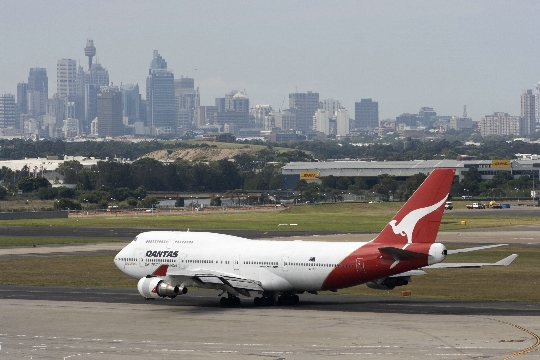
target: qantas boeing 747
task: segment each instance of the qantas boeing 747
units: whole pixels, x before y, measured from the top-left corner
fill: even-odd
[[[239,305],[241,296],[254,298],[254,305],[293,304],[298,303],[300,294],[305,292],[314,293],[323,290],[336,290],[362,284],[374,289],[389,289],[408,284],[411,276],[425,274],[423,269],[432,268],[479,267],[489,265],[509,265],[518,255],[513,254],[495,263],[443,263],[447,255],[502,245],[491,245],[447,251],[443,244],[435,242],[447,198],[455,173],[455,169],[435,169],[380,233],[371,242],[334,242],[254,240],[221,234],[204,232],[155,231],[141,233],[115,256],[115,263],[119,269],[131,277],[139,279],[138,292],[147,299],[166,297],[173,298],[187,292],[188,287],[210,288],[222,291],[221,304],[225,306]]]

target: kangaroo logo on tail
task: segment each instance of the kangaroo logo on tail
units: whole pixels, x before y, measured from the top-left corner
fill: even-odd
[[[412,234],[417,223],[421,219],[427,215],[433,212],[437,209],[443,204],[444,204],[448,196],[447,194],[442,200],[433,205],[426,207],[417,209],[412,211],[408,214],[396,225],[397,221],[395,220],[390,221],[389,224],[395,234],[399,234],[407,237],[407,241],[409,244],[412,243]]]

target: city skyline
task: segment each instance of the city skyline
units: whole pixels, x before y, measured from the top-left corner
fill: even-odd
[[[97,50],[94,60],[108,69],[113,85],[137,83],[144,95],[149,60],[156,49],[166,60],[175,78],[190,77],[200,89],[201,105],[212,106],[215,98],[234,89],[245,92],[253,105],[269,103],[274,109],[287,108],[289,93],[313,91],[320,94],[320,99],[337,98],[353,117],[354,103],[369,97],[379,103],[379,118],[394,118],[403,113],[416,113],[422,107],[432,107],[439,115],[461,115],[464,104],[475,122],[486,115],[501,111],[514,115],[520,115],[520,95],[523,89],[533,89],[540,80],[540,67],[535,65],[536,49],[530,39],[540,32],[540,24],[534,19],[540,5],[532,0],[515,3],[488,1],[466,2],[434,1],[386,1],[290,2],[254,3],[246,1],[189,3],[184,1],[153,4],[135,1],[94,1],[90,7],[74,6],[72,2],[61,0],[46,2],[25,0],[16,2],[5,2],[0,5],[0,28],[12,36],[5,39],[1,64],[0,93],[16,94],[17,83],[26,81],[29,68],[47,68],[50,98],[56,91],[56,62],[63,58],[73,59],[86,69],[88,59],[83,52],[87,39],[92,39]]]

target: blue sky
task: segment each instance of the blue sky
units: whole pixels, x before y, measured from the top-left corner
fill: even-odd
[[[176,76],[192,76],[201,91],[201,105],[213,105],[214,99],[233,89],[245,90],[252,104],[271,104],[275,109],[288,106],[288,94],[294,92],[317,91],[320,97],[338,99],[354,118],[354,102],[367,97],[379,102],[380,119],[393,118],[404,112],[416,113],[423,106],[431,106],[441,115],[461,115],[465,104],[474,121],[497,110],[519,116],[521,90],[534,88],[540,80],[540,20],[540,1],[419,1],[315,1],[143,1],[109,0],[73,1],[69,0],[0,0],[0,30],[2,34],[0,57],[0,93],[16,93],[16,82],[27,81],[29,67],[47,67],[50,96],[56,90],[56,61],[62,58],[78,59],[86,71],[87,61],[83,50],[87,38],[92,38],[97,49],[97,60],[108,70],[112,83],[139,83],[144,98],[145,79],[154,49],[158,49]]]

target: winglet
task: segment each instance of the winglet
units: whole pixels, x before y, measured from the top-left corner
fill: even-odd
[[[517,254],[513,254],[495,263],[494,265],[501,266],[507,266],[511,264],[518,256]]]

